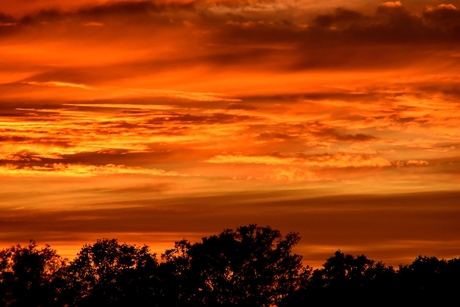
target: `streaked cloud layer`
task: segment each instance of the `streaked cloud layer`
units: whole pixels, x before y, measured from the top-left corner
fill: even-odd
[[[459,257],[460,250],[452,246],[459,231],[455,225],[460,175],[460,2],[418,1],[346,1],[318,2],[306,1],[32,1],[20,5],[14,0],[0,3],[0,219],[4,219],[1,241],[7,244],[33,237],[51,243],[80,245],[90,239],[115,236],[143,243],[174,241],[188,234],[193,238],[251,222],[268,223],[285,231],[301,231],[301,251],[317,262],[340,247],[372,252],[396,264],[404,260],[395,256],[407,247],[415,255],[438,252],[439,257]],[[420,226],[423,221],[432,232],[430,239]],[[417,205],[426,195],[433,203]],[[438,249],[443,239],[450,248]],[[350,223],[338,224],[338,215]],[[376,233],[373,241],[365,233]],[[325,223],[313,222],[312,215]],[[343,209],[354,202],[353,210]]]

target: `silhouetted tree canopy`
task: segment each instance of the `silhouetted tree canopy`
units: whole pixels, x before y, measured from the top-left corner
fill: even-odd
[[[458,304],[458,292],[460,288],[460,259],[445,260],[434,257],[419,256],[409,265],[400,265],[398,270],[362,255],[355,256],[337,251],[319,268],[313,271],[301,263],[301,256],[292,253],[292,248],[300,241],[297,232],[282,236],[278,230],[254,225],[238,227],[235,231],[228,229],[219,234],[203,238],[201,242],[192,243],[184,239],[175,243],[175,247],[165,251],[160,262],[147,246],[121,244],[115,239],[102,239],[91,245],[84,245],[75,259],[70,262],[62,258],[49,246],[39,249],[33,240],[26,246],[17,245],[0,251],[0,306],[33,307],[141,306],[170,307],[207,306],[211,307],[234,306],[257,307],[277,306],[281,307],[350,305],[355,306],[394,305],[426,305],[441,306]]]
[[[35,241],[31,241],[29,245],[24,247],[17,245],[0,251],[0,306],[58,306],[54,289],[59,282],[55,275],[65,266],[65,262],[48,244],[44,248],[38,249]]]
[[[67,302],[70,306],[142,306],[145,301],[151,301],[149,288],[146,294],[144,287],[148,285],[139,282],[147,282],[149,277],[153,276],[158,265],[155,255],[150,253],[148,246],[137,247],[139,246],[124,244],[119,244],[116,239],[105,239],[97,241],[94,245],[84,245],[81,250],[67,268],[65,276],[65,286],[61,289],[74,299]]]
[[[394,272],[392,267],[386,267],[383,263],[372,260],[363,255],[355,256],[351,255],[347,255],[337,250],[334,255],[326,260],[322,269],[315,270],[312,276],[310,283],[311,287],[316,288],[327,288],[334,291],[348,291],[352,289],[359,289],[368,290],[377,282],[386,275],[392,275]]]
[[[458,301],[457,294],[460,288],[460,270],[459,259],[445,260],[440,260],[435,257],[420,256],[410,265],[402,266],[396,271],[390,266],[386,266],[381,262],[376,262],[363,255],[355,256],[336,251],[334,255],[326,260],[322,268],[315,270],[309,278],[307,286],[292,294],[280,303],[279,307],[296,307],[312,305],[329,306],[335,306],[339,304],[354,306],[392,305],[401,306],[446,306],[451,302]]]
[[[300,239],[296,233],[289,233],[283,238],[278,230],[274,230],[269,227],[259,227],[255,225],[238,227],[235,231],[228,229],[219,234],[204,238],[201,242],[193,244],[185,240],[177,242],[174,249],[169,250],[162,256],[166,263],[171,268],[178,293],[174,293],[175,297],[179,296],[180,300],[175,306],[232,306],[237,305],[248,306],[270,306],[299,288],[308,276],[309,271],[302,266],[300,255],[292,254],[292,248]]]

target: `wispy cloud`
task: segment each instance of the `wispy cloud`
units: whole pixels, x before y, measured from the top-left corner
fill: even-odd
[[[0,166],[0,176],[9,176],[7,175],[16,176],[75,176],[80,177],[104,175],[118,175],[125,174],[138,175],[161,176],[186,177],[190,175],[180,173],[173,171],[167,171],[159,169],[150,169],[138,167],[130,167],[123,165],[116,165],[112,164],[102,165],[88,165],[78,164],[56,163],[51,164],[45,164],[42,166],[25,166],[21,167],[11,164]]]
[[[47,86],[66,87],[70,87],[84,89],[90,90],[94,88],[92,88],[86,85],[82,84],[78,84],[66,82],[57,81],[39,82],[33,81],[29,81],[27,82],[23,82],[23,83],[32,85],[41,86]]]
[[[311,167],[387,167],[392,165],[391,162],[377,156],[371,156],[342,153],[331,155],[322,155],[306,157],[287,157],[265,156],[255,156],[233,155],[219,155],[205,161],[207,162],[212,163],[230,163],[257,164],[280,165],[299,165]]]

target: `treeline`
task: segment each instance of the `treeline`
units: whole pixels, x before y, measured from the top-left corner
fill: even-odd
[[[460,283],[460,259],[448,260],[418,256],[411,265],[401,266],[397,269],[361,256],[348,255],[338,251],[325,262],[322,268],[314,270],[302,264],[300,256],[291,252],[300,239],[297,233],[290,233],[284,236],[272,228],[249,225],[204,238],[197,243],[181,240],[159,257],[144,246],[121,244],[115,239],[102,239],[91,245],[84,245],[74,260],[69,261],[60,257],[49,245],[39,249],[33,240],[27,247],[18,245],[0,251],[0,306],[165,306],[245,306],[249,307],[288,306],[325,306],[348,303],[363,306],[383,304],[401,305],[459,303]]]

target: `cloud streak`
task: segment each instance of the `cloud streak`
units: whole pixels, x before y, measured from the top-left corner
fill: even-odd
[[[379,157],[346,154],[342,153],[334,155],[326,155],[294,158],[292,157],[260,156],[227,155],[219,155],[205,161],[211,163],[242,163],[257,164],[280,165],[300,165],[310,167],[388,167],[392,163]]]
[[[159,169],[147,169],[139,167],[128,167],[124,165],[116,165],[112,164],[102,165],[89,165],[73,164],[56,163],[52,164],[46,164],[43,166],[28,166],[18,167],[17,165],[7,164],[3,166],[0,166],[0,176],[35,176],[39,177],[46,176],[76,176],[80,177],[104,175],[121,175],[125,174],[134,175],[164,176],[181,177],[185,177],[189,175],[179,173],[172,171],[167,171]]]

